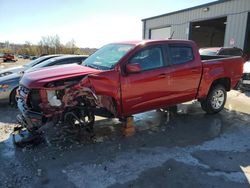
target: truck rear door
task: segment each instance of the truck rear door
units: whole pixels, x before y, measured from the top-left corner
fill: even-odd
[[[172,101],[175,104],[195,99],[199,85],[201,77],[202,71],[202,66],[199,53],[198,53],[197,49],[194,49],[191,45],[187,44],[184,44],[179,43],[175,44],[168,44],[168,54],[167,52],[170,62],[170,68],[172,69],[171,80],[171,85],[170,90]]]

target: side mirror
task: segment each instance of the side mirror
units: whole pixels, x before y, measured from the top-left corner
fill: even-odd
[[[130,74],[134,73],[138,73],[141,72],[141,66],[137,63],[133,64],[127,64],[126,67],[126,73]]]

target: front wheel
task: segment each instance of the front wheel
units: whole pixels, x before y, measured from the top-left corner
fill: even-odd
[[[73,127],[84,128],[89,132],[93,132],[93,127],[95,119],[95,118],[94,114],[86,109],[80,109],[76,108],[69,111],[64,114],[64,122]]]
[[[215,85],[214,87],[213,85],[209,92],[207,98],[201,101],[201,105],[202,109],[208,113],[208,114],[212,114],[220,112],[223,109],[226,102],[227,94],[225,87],[221,85]]]

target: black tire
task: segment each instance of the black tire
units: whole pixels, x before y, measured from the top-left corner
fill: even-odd
[[[93,132],[93,127],[95,120],[95,116],[92,112],[85,110],[74,109],[68,112],[64,115],[64,123],[65,123],[73,127],[85,128],[88,132]],[[76,123],[77,120],[77,125]]]
[[[10,95],[10,105],[11,107],[15,107],[16,108],[17,107],[16,94],[16,90],[18,88],[16,88],[14,89],[13,89]]]
[[[214,114],[219,112],[223,109],[226,102],[227,94],[225,87],[222,85],[215,85],[213,86],[212,86],[208,94],[207,98],[201,101],[200,101],[202,109],[209,114]]]

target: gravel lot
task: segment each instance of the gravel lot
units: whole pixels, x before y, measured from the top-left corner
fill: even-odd
[[[0,187],[90,187],[169,187],[173,188],[184,187],[224,187],[231,188],[250,187],[250,93],[240,93],[236,91],[230,91],[225,109],[220,114],[212,115],[206,115],[201,109],[199,104],[195,101],[179,105],[177,114],[170,114],[166,112],[150,112],[134,116],[137,131],[134,136],[126,138],[122,136],[122,125],[115,119],[100,119],[96,124],[95,129],[96,135],[94,139],[90,139],[84,131],[80,132],[72,128],[49,125],[44,127],[45,142],[39,145],[22,148],[18,148],[13,145],[11,132],[16,123],[15,117],[18,113],[16,109],[5,106],[0,106]]]

